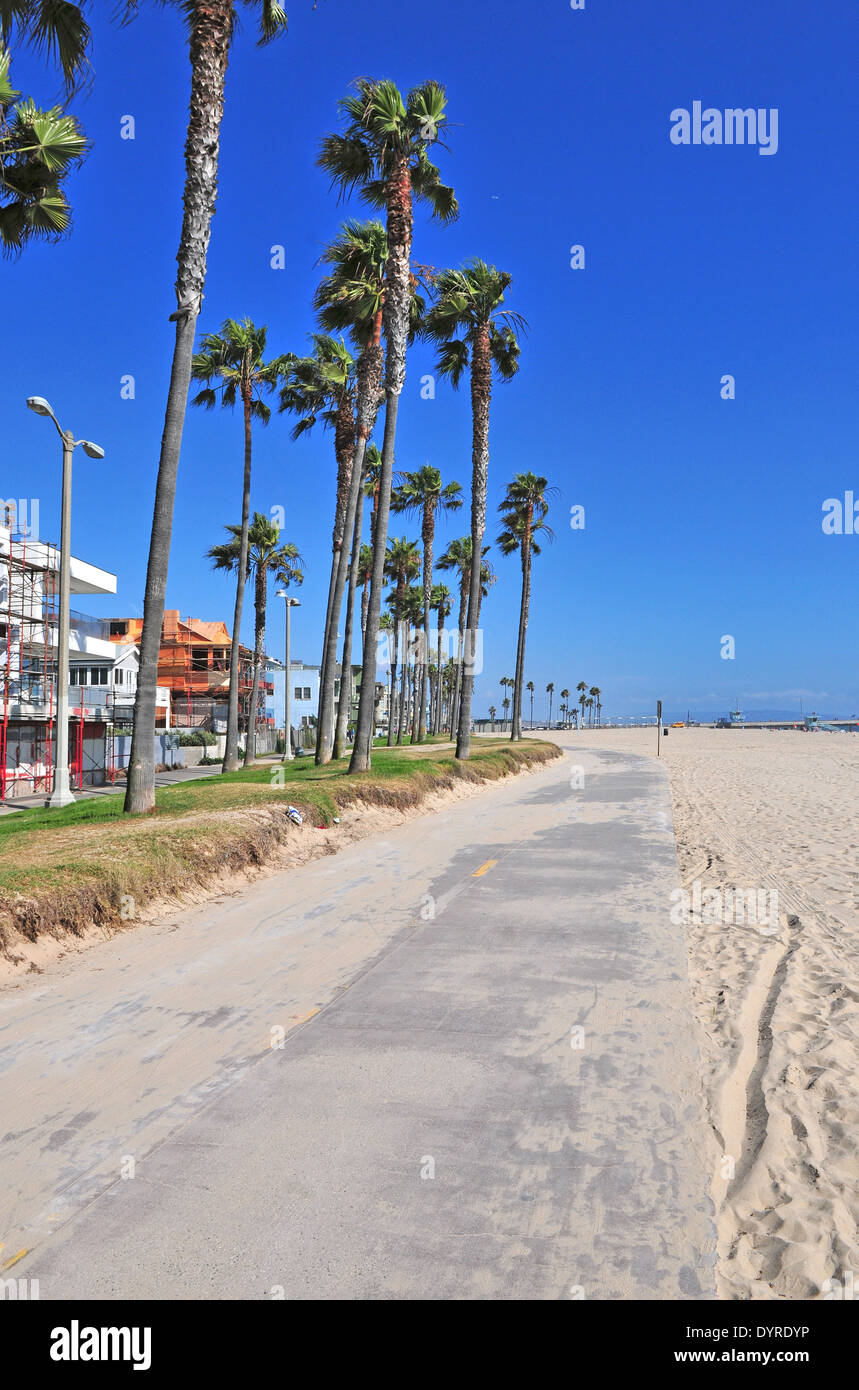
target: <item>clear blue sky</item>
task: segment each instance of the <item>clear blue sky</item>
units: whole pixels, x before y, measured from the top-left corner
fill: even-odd
[[[444,229],[417,213],[414,258],[441,267],[477,254],[513,273],[510,303],[530,321],[517,381],[497,389],[491,421],[491,527],[504,484],[515,471],[533,468],[561,490],[551,509],[556,541],[536,560],[526,676],[539,688],[600,684],[607,713],[649,712],[657,695],[673,710],[796,706],[851,713],[858,708],[856,594],[859,536],[822,534],[822,501],[859,487],[856,462],[857,8],[845,0],[722,0],[590,0],[576,12],[565,1],[405,4],[392,0],[289,2],[290,33],[261,53],[245,18],[228,75],[220,180],[201,332],[244,314],[268,325],[272,352],[304,348],[319,252],[344,215],[314,162],[320,136],[337,125],[335,102],[357,75],[391,76],[403,89],[431,75],[447,84],[451,130],[439,163],[461,199],[461,220]],[[76,218],[70,239],[1,266],[4,316],[2,495],[39,496],[43,537],[59,536],[58,444],[49,425],[24,409],[27,394],[47,395],[63,422],[106,447],[103,465],[76,455],[74,551],[118,574],[118,600],[90,600],[92,611],[141,612],[149,526],[170,359],[189,71],[180,22],[169,10],[146,6],[126,29],[95,19],[94,82],[74,105],[95,147],[70,187]],[[231,588],[201,557],[240,511],[242,426],[237,413],[188,411],[166,604],[202,618],[231,617]],[[328,574],[334,470],[330,435],[291,444],[285,417],[256,433],[253,506],[286,508],[286,534],[304,553],[307,577],[295,619],[295,654],[317,661]],[[468,390],[420,399],[429,351],[412,352],[400,418],[398,467],[433,463],[466,486],[471,475]],[[766,158],[753,147],[673,146],[669,114],[698,100],[711,107],[779,108],[779,152]],[[495,554],[499,580],[484,608],[486,664],[474,712],[501,701],[496,679],[514,670],[519,565]],[[58,93],[54,74],[22,53],[12,68],[16,85],[44,102]],[[282,607],[272,601],[271,650],[282,644]],[[570,505],[585,505],[585,531],[569,529]],[[585,245],[586,270],[570,269],[570,246]],[[736,377],[736,400],[720,399],[720,378]],[[286,269],[269,268],[273,244],[286,247]],[[135,116],[136,139],[120,140],[121,117]],[[438,539],[468,530],[465,508]],[[735,637],[736,660],[720,659],[722,635]],[[119,397],[124,374],[135,376],[135,400]]]

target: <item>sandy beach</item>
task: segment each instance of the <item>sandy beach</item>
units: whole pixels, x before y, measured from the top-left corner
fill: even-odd
[[[720,1296],[731,1300],[836,1298],[859,1270],[856,1134],[859,1121],[859,1013],[859,737],[848,734],[692,729],[672,729],[661,745],[671,784],[681,880],[690,897],[678,906],[685,918],[691,981],[699,1028],[705,1102],[714,1140],[713,1196],[718,1209]],[[578,735],[580,745],[656,755],[656,730],[603,730]]]

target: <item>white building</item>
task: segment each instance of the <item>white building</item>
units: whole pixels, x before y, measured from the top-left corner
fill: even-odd
[[[51,792],[56,743],[59,599],[59,551],[39,540],[15,539],[8,529],[0,526],[0,799]],[[114,773],[110,756],[114,726],[130,724],[137,679],[138,649],[110,641],[108,622],[70,610],[69,662],[69,759],[73,785],[101,782]],[[117,577],[73,556],[70,563],[71,595],[115,595]],[[169,703],[169,691],[158,690],[159,704]]]

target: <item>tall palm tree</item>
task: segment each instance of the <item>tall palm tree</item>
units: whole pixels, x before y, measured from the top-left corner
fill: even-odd
[[[584,725],[585,703],[588,689],[586,681],[581,681],[577,684],[576,689],[579,693],[578,703],[581,709],[581,724]]]
[[[533,681],[529,681],[526,687],[530,696],[530,726],[532,730],[534,726],[533,707],[533,702],[535,689],[535,685]]]
[[[355,375],[355,417],[348,487],[342,488],[343,528],[348,545],[338,547],[333,560],[320,680],[320,708],[322,731],[317,750],[317,762],[325,763],[333,756],[343,756],[346,727],[344,717],[351,705],[342,699],[342,685],[348,674],[351,688],[351,637],[354,596],[360,552],[366,453],[381,402],[384,355],[381,341],[386,267],[388,255],[386,228],[378,221],[349,220],[342,225],[339,235],[326,247],[320,260],[330,269],[318,286],[313,302],[322,328],[328,332],[347,331],[358,354]],[[339,619],[346,584],[348,593],[341,671],[341,692],[333,749],[329,733],[334,707],[334,676]],[[338,508],[342,505],[338,488]]]
[[[241,554],[236,569],[237,576],[231,651],[227,727],[223,767],[224,773],[238,768],[239,676],[239,650],[248,557],[252,451],[252,426],[254,420],[266,426],[272,413],[260,394],[271,392],[290,359],[283,356],[264,362],[267,334],[266,326],[257,327],[249,318],[240,321],[225,319],[220,332],[207,335],[202,340],[200,351],[192,358],[192,378],[207,383],[193,399],[193,405],[213,409],[219,400],[223,407],[231,409],[240,401],[243,414],[244,436],[244,460],[241,523]]]
[[[417,543],[402,537],[393,539],[388,543],[386,561],[386,576],[392,584],[391,604],[393,621],[393,650],[391,655],[392,691],[395,695],[399,652],[403,604],[408,586],[421,567]],[[399,740],[395,740],[394,713],[392,705],[388,730],[388,746]],[[362,671],[362,688],[365,677]]]
[[[442,698],[443,694],[442,683],[442,645],[444,624],[451,611],[450,590],[443,584],[436,584],[432,586],[430,597],[430,608],[437,613],[437,640],[436,685],[432,724],[432,732],[437,735],[441,732]]]
[[[446,222],[458,214],[454,190],[445,186],[427,151],[447,119],[444,87],[431,80],[410,91],[405,101],[393,81],[358,79],[355,93],[339,103],[346,131],[324,137],[318,161],[344,195],[356,189],[367,204],[385,210],[388,255],[386,263],[383,320],[385,343],[385,422],[374,550],[374,566],[364,643],[361,695],[350,771],[367,771],[370,766],[375,704],[376,649],[387,538],[399,398],[404,384],[413,287],[410,263],[413,232],[413,198],[427,201],[434,217]]]
[[[525,327],[522,317],[501,308],[513,277],[476,258],[458,270],[443,270],[434,279],[436,299],[425,320],[425,334],[438,345],[437,371],[457,387],[466,368],[470,368],[472,413],[472,471],[471,534],[473,554],[481,553],[485,529],[489,455],[489,421],[493,371],[503,380],[510,380],[518,370],[519,346],[515,333]],[[472,571],[469,594],[467,650],[457,737],[457,758],[467,759],[470,751],[471,710],[480,598],[480,573],[476,568]]]
[[[147,570],[139,668],[125,806],[127,812],[148,812],[154,808],[154,740],[157,675],[178,468],[191,375],[194,341],[204,288],[211,220],[216,200],[220,125],[223,112],[225,78],[236,21],[234,0],[184,0],[182,11],[188,36],[191,71],[191,94],[185,154],[184,212],[177,259],[175,338],[158,473]],[[266,44],[286,29],[286,15],[276,0],[247,0],[259,17],[259,44]]]
[[[502,688],[503,697],[502,700],[502,705],[505,711],[505,719],[507,709],[509,705],[509,700],[506,696],[506,690],[514,687],[514,678],[504,676],[499,682]]]
[[[462,686],[463,670],[464,637],[466,626],[467,606],[470,592],[472,544],[471,536],[452,540],[438,562],[436,568],[448,571],[457,570],[459,575],[458,641],[455,668],[455,685],[452,694],[450,728],[451,736],[455,735],[457,724],[457,715]],[[495,582],[495,576],[488,562],[481,560],[481,597],[485,597],[489,587]],[[483,548],[483,555],[488,554],[489,546]]]
[[[495,723],[496,707],[493,705],[489,705],[489,714],[491,721],[491,731],[494,735],[495,729]]]
[[[316,758],[320,762],[323,743],[329,758],[333,733],[333,688],[336,659],[336,620],[333,616],[335,593],[340,575],[340,563],[348,555],[351,535],[347,522],[352,483],[356,433],[357,360],[342,338],[323,332],[311,334],[311,352],[303,357],[293,359],[284,375],[280,395],[280,411],[298,416],[290,437],[297,439],[313,430],[318,422],[333,432],[336,469],[335,507],[332,534],[332,555],[324,633],[317,727]],[[329,664],[332,622],[334,626],[332,659]]]
[[[588,721],[588,725],[590,728],[592,721],[592,716],[594,701],[593,697],[589,696],[586,699],[585,703],[587,711]]]
[[[230,537],[229,541],[212,546],[207,554],[215,569],[235,572],[239,569],[244,549],[246,576],[255,575],[255,634],[252,690],[249,707],[246,733],[245,766],[252,765],[255,755],[255,732],[261,671],[264,654],[268,577],[273,574],[277,583],[284,587],[303,583],[303,572],[297,567],[303,563],[295,544],[280,541],[280,528],[261,513],[254,512],[252,521],[246,529],[243,525],[229,525],[225,527]],[[239,650],[234,632],[233,647]]]
[[[419,714],[413,742],[423,742],[426,736],[426,667],[429,654],[434,535],[437,515],[457,511],[462,505],[462,487],[454,481],[444,486],[439,469],[427,464],[418,471],[402,473],[398,487],[391,493],[391,511],[395,513],[418,513],[421,518],[421,533],[423,552],[423,584],[424,648],[421,661],[420,685],[418,699]]]
[[[546,691],[549,696],[549,703],[548,726],[550,730],[552,726],[552,703],[554,688],[554,682],[549,682],[546,687]]]
[[[564,702],[564,727],[566,727],[567,720],[565,719],[568,712],[568,702],[570,691],[566,688],[561,691],[561,697]]]
[[[521,739],[521,711],[525,653],[530,603],[532,556],[541,553],[537,537],[540,532],[552,540],[552,533],[545,523],[550,489],[546,479],[531,472],[517,473],[507,487],[505,496],[499,507],[503,528],[497,542],[504,555],[519,551],[522,574],[522,584],[512,716],[511,739]]]
[[[599,722],[600,703],[599,700],[601,693],[600,687],[592,686],[589,691],[589,695],[593,698],[594,710],[597,725]]]
[[[87,150],[87,141],[75,117],[67,114],[57,105],[48,110],[40,110],[30,98],[21,101],[9,78],[10,52],[0,47],[0,248],[6,256],[15,256],[32,240],[59,240],[69,230],[71,218],[70,206],[62,186],[65,179],[82,160]]]

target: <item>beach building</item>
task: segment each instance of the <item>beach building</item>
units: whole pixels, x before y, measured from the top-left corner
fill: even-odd
[[[170,691],[170,712],[159,710],[157,728],[204,729],[217,733],[226,733],[229,689],[230,634],[224,622],[192,618],[182,619],[178,610],[165,610],[163,622],[158,667],[158,684]],[[241,644],[239,674],[239,728],[246,730],[253,682],[253,651]],[[109,621],[110,639],[117,644],[139,644],[143,618],[114,618]],[[265,670],[258,697],[258,722],[266,722],[266,705],[273,693],[273,687]]]
[[[0,801],[52,792],[56,749],[60,555],[57,547],[19,532],[8,512],[0,529]],[[69,643],[69,760],[72,788],[115,780],[117,773],[117,738],[123,729],[130,726],[137,676],[138,655],[133,642],[111,640],[108,622],[71,608]],[[116,576],[72,555],[70,563],[71,596],[116,594]],[[158,689],[158,706],[169,724],[169,691]]]

